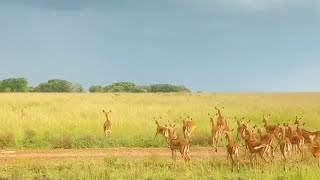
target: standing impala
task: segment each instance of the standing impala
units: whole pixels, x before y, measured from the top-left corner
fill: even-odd
[[[290,138],[285,137],[286,135],[286,129],[287,129],[286,127],[282,125],[283,126],[279,126],[281,131],[281,136],[280,147],[281,155],[282,153],[281,160],[283,157],[284,170],[286,170],[286,164],[288,159],[291,158],[292,154],[292,145],[289,139]]]
[[[224,118],[221,113],[222,110],[223,112],[224,108],[225,107],[220,108],[220,109],[216,107],[215,108],[218,112],[217,126],[219,126],[222,130],[224,128],[225,124]]]
[[[112,126],[112,124],[110,120],[109,119],[109,115],[111,112],[111,110],[107,112],[104,110],[103,109],[104,115],[105,113],[106,119],[104,125],[104,132],[106,137],[110,137]]]
[[[191,119],[190,120],[188,116],[186,120],[183,120],[183,126],[182,128],[184,133],[184,137],[188,139],[190,139],[190,137],[196,127],[194,122],[191,117]]]
[[[187,139],[178,139],[176,135],[176,128],[175,130],[176,125],[174,124],[175,125],[170,124],[169,126],[166,126],[166,130],[165,135],[169,144],[170,148],[172,152],[173,168],[177,167],[176,166],[176,152],[178,149],[186,163],[190,161],[189,152],[189,140]]]
[[[264,126],[266,130],[267,133],[271,133],[274,134],[275,137],[279,140],[280,140],[279,133],[280,135],[280,130],[279,125],[271,125],[268,123],[270,116],[270,115],[266,116],[263,116],[263,120]]]
[[[214,120],[215,116],[217,116],[217,114],[216,114],[212,116],[209,114],[208,114],[210,117],[210,121],[212,128],[211,127],[212,143],[213,149],[215,152],[216,153],[217,153],[217,149],[219,140],[221,137],[222,132],[221,128],[217,125],[215,125]]]
[[[231,169],[233,172],[234,166],[235,165],[237,164],[237,170],[239,173],[239,149],[238,145],[236,141],[232,141],[231,138],[231,131],[233,131],[233,129],[230,131],[224,131],[226,140],[227,140],[227,157],[230,157],[231,161]]]

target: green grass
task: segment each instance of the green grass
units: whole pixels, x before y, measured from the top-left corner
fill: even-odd
[[[239,116],[251,120],[252,124],[262,125],[262,115],[271,114],[270,123],[279,123],[290,120],[292,123],[295,115],[303,115],[307,130],[320,130],[320,93],[179,93],[133,94],[119,93],[91,94],[87,93],[75,94],[56,93],[50,94],[42,93],[1,93],[0,98],[0,112],[1,116],[0,137],[0,147],[21,147],[36,148],[40,147],[49,148],[57,148],[112,147],[122,146],[129,147],[156,147],[165,146],[165,140],[160,136],[153,141],[156,127],[153,117],[163,116],[162,125],[168,120],[177,122],[180,136],[182,136],[180,116],[185,117],[189,116],[193,118],[197,126],[193,139],[193,146],[209,146],[210,140],[210,126],[208,113],[215,113],[214,106],[225,107],[223,114],[230,117]],[[112,137],[108,139],[104,137],[103,124],[105,119],[102,109],[111,110],[110,118],[113,124]],[[231,118],[230,127],[235,127],[236,122]],[[10,139],[1,144],[2,137]],[[24,108],[22,113],[20,108]]]
[[[319,170],[313,161],[296,162],[289,165],[287,171],[283,171],[279,162],[265,164],[255,168],[251,168],[245,163],[241,163],[240,172],[231,172],[229,166],[225,160],[218,160],[207,157],[193,159],[190,165],[186,165],[180,158],[176,169],[171,169],[171,159],[151,156],[142,157],[133,159],[121,158],[113,156],[108,157],[97,159],[42,160],[19,159],[14,162],[0,164],[0,178],[17,179],[182,179],[258,179],[304,179],[308,180],[319,179]]]

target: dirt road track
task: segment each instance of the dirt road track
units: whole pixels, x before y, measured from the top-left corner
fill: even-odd
[[[151,156],[171,156],[171,152],[169,148],[103,148],[99,149],[20,149],[0,150],[0,161],[13,160],[19,158],[30,158],[34,159],[39,158],[49,159],[51,158],[55,159],[72,158],[99,158],[104,157],[109,155],[123,157],[128,157]],[[226,154],[225,148],[218,148],[218,154],[214,154],[211,147],[195,147],[190,149],[190,156],[194,157],[201,156],[221,156]]]

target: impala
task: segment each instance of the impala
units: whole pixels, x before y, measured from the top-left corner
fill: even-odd
[[[264,143],[268,143],[268,144],[270,148],[267,152],[268,152],[269,159],[272,160],[273,157],[274,159],[274,149],[273,145],[275,137],[273,133],[267,133],[263,135],[262,132],[262,128],[259,128],[257,131],[259,135],[260,139],[260,141]]]
[[[177,167],[176,166],[176,151],[179,150],[180,154],[181,152],[182,158],[186,161],[184,162],[188,162],[190,161],[189,152],[189,140],[187,139],[178,139],[176,136],[176,128],[175,130],[176,125],[174,124],[175,125],[170,124],[170,125],[166,127],[166,130],[165,135],[169,144],[170,148],[172,152],[173,168]]]
[[[302,136],[297,134],[293,134],[292,132],[292,128],[289,124],[285,124],[287,128],[288,131],[287,136],[288,137],[290,141],[293,146],[296,146],[297,149],[301,155],[302,160],[303,159],[304,153],[304,147],[303,149],[304,143],[304,137]]]
[[[257,140],[253,134],[252,135],[253,130],[247,127],[246,126],[245,135],[245,142],[247,147],[248,147],[250,154],[250,162],[253,168],[256,161],[257,162],[256,154],[260,154],[259,155],[264,162],[267,162],[264,156],[269,147],[269,142],[261,142]]]
[[[279,140],[279,138],[280,130],[279,125],[269,125],[268,123],[270,116],[270,115],[266,116],[263,116],[263,120],[264,126],[266,130],[267,133],[273,133],[278,140]]]
[[[165,135],[166,127],[165,126],[161,126],[159,123],[159,120],[163,117],[161,117],[157,119],[155,118],[154,117],[155,123],[157,126],[156,131],[156,135],[155,133],[154,140],[158,134]]]
[[[214,150],[216,154],[217,152],[218,143],[222,133],[222,130],[220,126],[214,124],[214,119],[216,115],[217,117],[217,114],[216,114],[212,116],[209,114],[208,114],[210,117],[210,121],[212,126],[211,130],[212,140],[213,148],[213,152]]]
[[[104,110],[103,111],[106,117],[106,118],[103,128],[104,126],[104,130],[105,136],[110,137],[112,126],[112,124],[110,120],[109,119],[109,115],[111,112],[111,110],[107,112]]]
[[[279,126],[281,131],[280,149],[281,153],[281,159],[283,158],[284,170],[286,170],[286,163],[289,158],[291,158],[292,154],[292,148],[293,148],[291,143],[289,139],[290,138],[285,137],[286,135],[286,129],[288,129],[284,126]]]
[[[237,164],[237,170],[239,173],[239,149],[238,145],[236,141],[232,141],[231,138],[231,132],[229,131],[224,131],[226,140],[227,140],[227,147],[226,145],[227,151],[227,157],[230,157],[231,161],[231,169],[233,172],[234,166],[235,165]],[[231,131],[233,131],[232,129]]]
[[[308,146],[309,151],[311,152],[314,157],[318,159],[318,167],[320,167],[320,148],[319,144],[315,144],[314,140],[315,136],[316,135],[309,135],[310,143]]]
[[[191,134],[192,134],[196,127],[194,121],[193,122],[192,118],[187,117],[187,119],[185,120],[183,120],[183,126],[182,128],[184,133],[184,137],[188,139],[190,139]]]
[[[222,130],[224,127],[225,123],[224,118],[221,113],[222,110],[223,112],[224,108],[225,107],[220,108],[220,109],[216,107],[215,108],[218,112],[217,126],[219,126]]]

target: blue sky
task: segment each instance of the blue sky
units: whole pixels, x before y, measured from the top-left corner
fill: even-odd
[[[184,85],[195,91],[320,91],[320,30],[320,1],[314,0],[154,0],[1,0],[0,8],[0,79],[11,77],[26,77],[31,85],[35,85],[53,78],[60,78],[80,83],[86,88],[95,84],[107,85],[119,81],[130,81],[140,84],[169,83]]]

